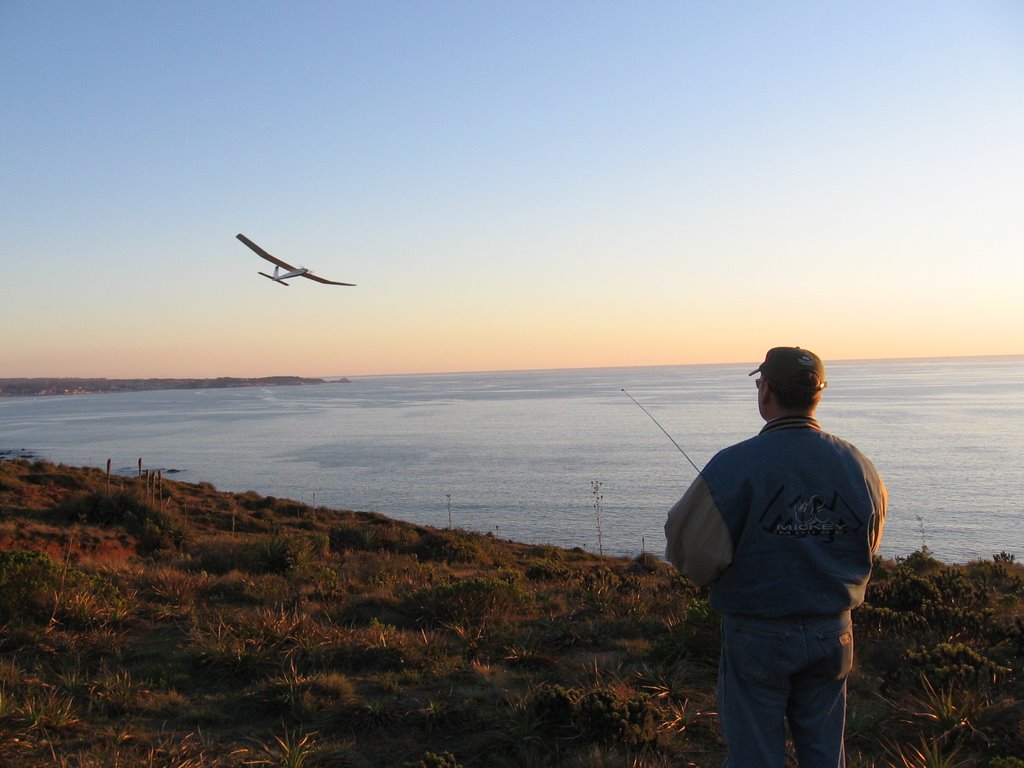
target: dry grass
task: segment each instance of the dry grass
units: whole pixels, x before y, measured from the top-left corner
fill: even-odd
[[[157,488],[119,477],[108,490],[103,472],[18,460],[0,462],[0,766],[232,768],[242,765],[464,768],[568,766],[719,766],[724,755],[715,717],[714,686],[718,628],[703,593],[652,556],[629,560],[501,541],[489,536],[403,524],[375,514],[333,510],[166,480]],[[987,562],[947,568],[924,552],[900,562],[879,562],[866,606],[858,611],[858,664],[851,681],[849,743],[852,765],[1022,767],[1013,758],[1024,753],[1022,568],[1006,554]]]

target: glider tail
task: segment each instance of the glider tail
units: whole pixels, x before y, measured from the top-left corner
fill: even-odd
[[[288,287],[288,283],[273,276],[262,272],[257,273],[283,286]]]

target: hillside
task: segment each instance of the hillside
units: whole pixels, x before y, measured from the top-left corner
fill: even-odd
[[[714,691],[719,628],[703,593],[651,554],[632,560],[498,540],[491,536],[401,523],[377,514],[335,510],[157,477],[108,477],[103,471],[20,459],[0,462],[0,766],[223,768],[247,765],[370,768],[636,767],[719,766],[724,755],[716,724]],[[989,561],[948,568],[921,551],[901,561],[878,561],[867,604],[856,612],[857,665],[850,683],[849,753],[851,766],[1023,768],[1024,743],[1024,570],[1012,554],[998,553]]]

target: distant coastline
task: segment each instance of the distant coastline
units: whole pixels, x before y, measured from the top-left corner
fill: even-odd
[[[0,397],[76,395],[178,389],[214,389],[242,387],[299,386],[333,383],[349,383],[347,378],[328,379],[291,376],[271,376],[252,378],[224,377],[206,379],[184,379],[161,378],[134,379],[80,378],[14,378],[0,379]]]

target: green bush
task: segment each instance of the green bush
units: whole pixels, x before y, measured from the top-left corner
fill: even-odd
[[[961,642],[939,643],[931,648],[920,647],[909,652],[906,657],[906,666],[903,672],[917,679],[923,676],[937,686],[954,685],[970,688],[980,684],[999,685],[1012,673],[1011,669],[1004,667],[976,650]]]
[[[925,605],[941,599],[941,593],[932,580],[908,570],[900,569],[888,579],[872,581],[868,586],[866,602],[873,607],[884,608],[903,613],[912,612],[919,613]]]
[[[526,578],[532,581],[539,581],[543,582],[556,581],[566,582],[575,575],[572,569],[556,561],[548,559],[543,559],[529,565],[526,569],[525,574]]]
[[[47,554],[36,551],[0,550],[0,623],[5,623],[19,617],[35,620],[45,620],[51,615],[54,608],[54,593],[59,589],[61,581],[60,569]]]
[[[424,561],[452,563],[489,562],[493,559],[486,546],[486,540],[479,536],[456,530],[447,530],[443,531],[424,531],[410,551]]]
[[[578,698],[574,693],[560,685],[543,685],[534,692],[530,701],[530,710],[537,719],[540,729],[550,735],[571,737]]]
[[[406,604],[406,609],[410,614],[420,616],[428,620],[443,622],[471,620],[478,620],[520,609],[530,601],[530,597],[513,576],[503,578],[487,577],[477,577],[447,582],[418,590],[411,595]]]
[[[657,708],[651,699],[643,694],[626,697],[608,688],[597,688],[587,691],[576,688],[568,689],[558,685],[543,685],[534,692],[530,706],[541,730],[552,736],[567,739],[581,738],[593,743],[619,744],[630,747],[653,746],[657,740]]]
[[[606,689],[596,689],[583,694],[577,703],[577,721],[580,732],[592,741],[614,743],[635,747],[655,744],[657,739],[657,710],[649,698],[642,694],[625,699]]]
[[[721,642],[721,618],[711,609],[707,600],[693,599],[688,603],[682,616],[678,621],[668,624],[666,633],[656,638],[652,644],[651,655],[654,660],[663,663],[671,664],[683,659],[695,660],[707,664],[717,664]]]
[[[905,559],[897,558],[897,562],[906,568],[917,573],[929,573],[944,568],[943,563],[932,556],[930,550],[925,546],[920,550],[910,554]]]
[[[905,633],[926,631],[940,637],[958,637],[976,640],[988,637],[995,629],[992,624],[994,612],[989,608],[978,608],[987,605],[989,598],[987,587],[959,570],[944,566],[923,575],[907,567],[899,568],[887,578],[873,581],[868,588],[865,605],[858,613],[858,620],[864,628],[884,632],[900,631]]]
[[[159,506],[152,503],[136,492],[123,491],[114,494],[94,493],[68,498],[60,507],[61,511],[69,517],[85,523],[106,527],[119,525],[137,537],[144,552],[170,547],[180,547],[185,538],[185,530],[177,519]]]
[[[251,545],[247,569],[255,573],[290,574],[310,569],[328,553],[328,538],[326,534],[309,535],[272,533],[255,539]]]
[[[634,560],[634,568],[643,573],[653,574],[664,568],[665,564],[653,554],[644,552]]]

